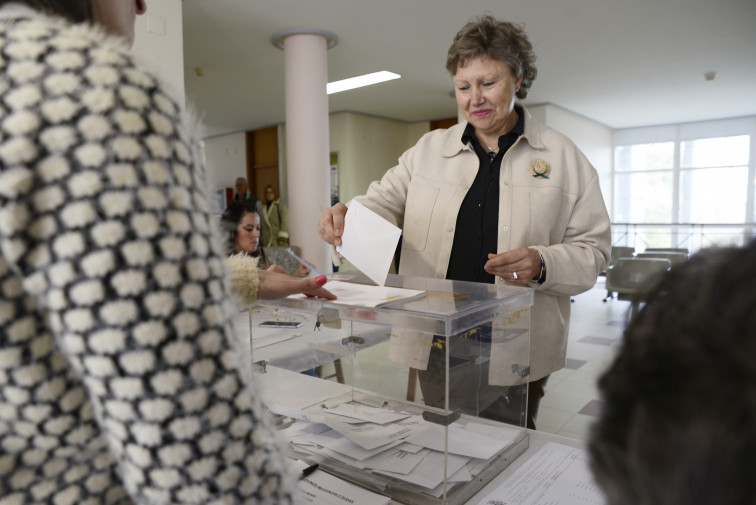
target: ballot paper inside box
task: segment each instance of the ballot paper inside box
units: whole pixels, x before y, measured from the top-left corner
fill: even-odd
[[[294,412],[272,408],[289,419],[296,419],[280,431],[294,457],[310,464],[317,463],[325,471],[370,490],[390,497],[403,504],[463,504],[483,486],[504,469],[528,448],[529,435],[523,428],[465,415],[458,416],[448,427],[427,420],[434,416],[444,416],[440,410],[388,399],[365,392],[354,391],[350,398],[331,398],[325,404]]]
[[[304,384],[290,385],[287,380],[272,380],[265,388],[271,410],[290,419],[300,419],[290,429],[306,431],[289,444],[298,457],[311,463],[316,462],[342,477],[406,503],[461,504],[527,448],[528,438],[524,427],[529,371],[530,310],[534,293],[527,288],[389,275],[385,285],[423,293],[375,305],[328,302],[321,300],[295,298],[258,304],[250,313],[249,324],[253,362],[265,362],[269,374],[286,372]],[[259,346],[273,337],[257,324],[273,317],[304,322],[300,328],[279,330],[277,344]],[[343,273],[330,276],[329,281],[373,284],[359,274]],[[378,408],[405,416],[377,426]],[[359,405],[365,420],[356,420],[343,412],[344,405]],[[469,452],[477,447],[490,452]]]

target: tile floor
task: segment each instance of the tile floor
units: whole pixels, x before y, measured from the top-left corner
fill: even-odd
[[[596,385],[596,380],[610,363],[618,347],[630,306],[630,302],[613,299],[604,303],[603,299],[606,295],[604,278],[600,277],[594,288],[573,298],[569,338],[567,350],[567,363],[565,368],[551,375],[547,385],[546,394],[542,400],[536,425],[538,430],[584,440],[587,436],[589,428],[600,407]]]

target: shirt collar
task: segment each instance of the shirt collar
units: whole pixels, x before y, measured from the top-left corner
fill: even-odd
[[[514,109],[518,115],[518,119],[514,127],[507,133],[501,136],[500,138],[509,135],[515,135],[515,138],[523,135],[525,122],[524,121],[524,111],[522,107],[515,104]],[[475,128],[468,122],[461,138],[462,143],[466,145],[470,142],[478,142],[477,138],[475,135]],[[498,143],[502,143],[500,139]]]

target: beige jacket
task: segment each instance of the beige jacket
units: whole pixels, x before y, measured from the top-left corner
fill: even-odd
[[[537,248],[543,256],[547,270],[546,282],[536,286],[535,303],[531,315],[531,382],[564,367],[570,311],[570,296],[590,289],[609,260],[610,250],[610,221],[600,190],[597,173],[588,160],[567,137],[535,121],[525,110],[525,132],[505,155],[501,164],[498,253],[524,247]],[[436,130],[427,134],[399,158],[399,164],[388,171],[381,180],[371,184],[366,194],[354,199],[403,229],[403,235],[399,274],[445,278],[451,252],[458,210],[477,173],[479,161],[473,149],[461,141],[466,122],[445,130]],[[532,175],[530,167],[533,160],[543,160],[551,167],[547,178]]]

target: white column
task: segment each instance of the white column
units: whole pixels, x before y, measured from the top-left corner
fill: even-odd
[[[302,247],[302,256],[325,272],[331,272],[331,263],[328,245],[319,238],[316,228],[319,217],[324,208],[330,206],[329,125],[327,87],[327,50],[336,43],[336,36],[323,31],[301,31],[278,34],[272,39],[275,45],[284,49],[285,57],[285,71],[286,143],[289,217],[291,242]]]

